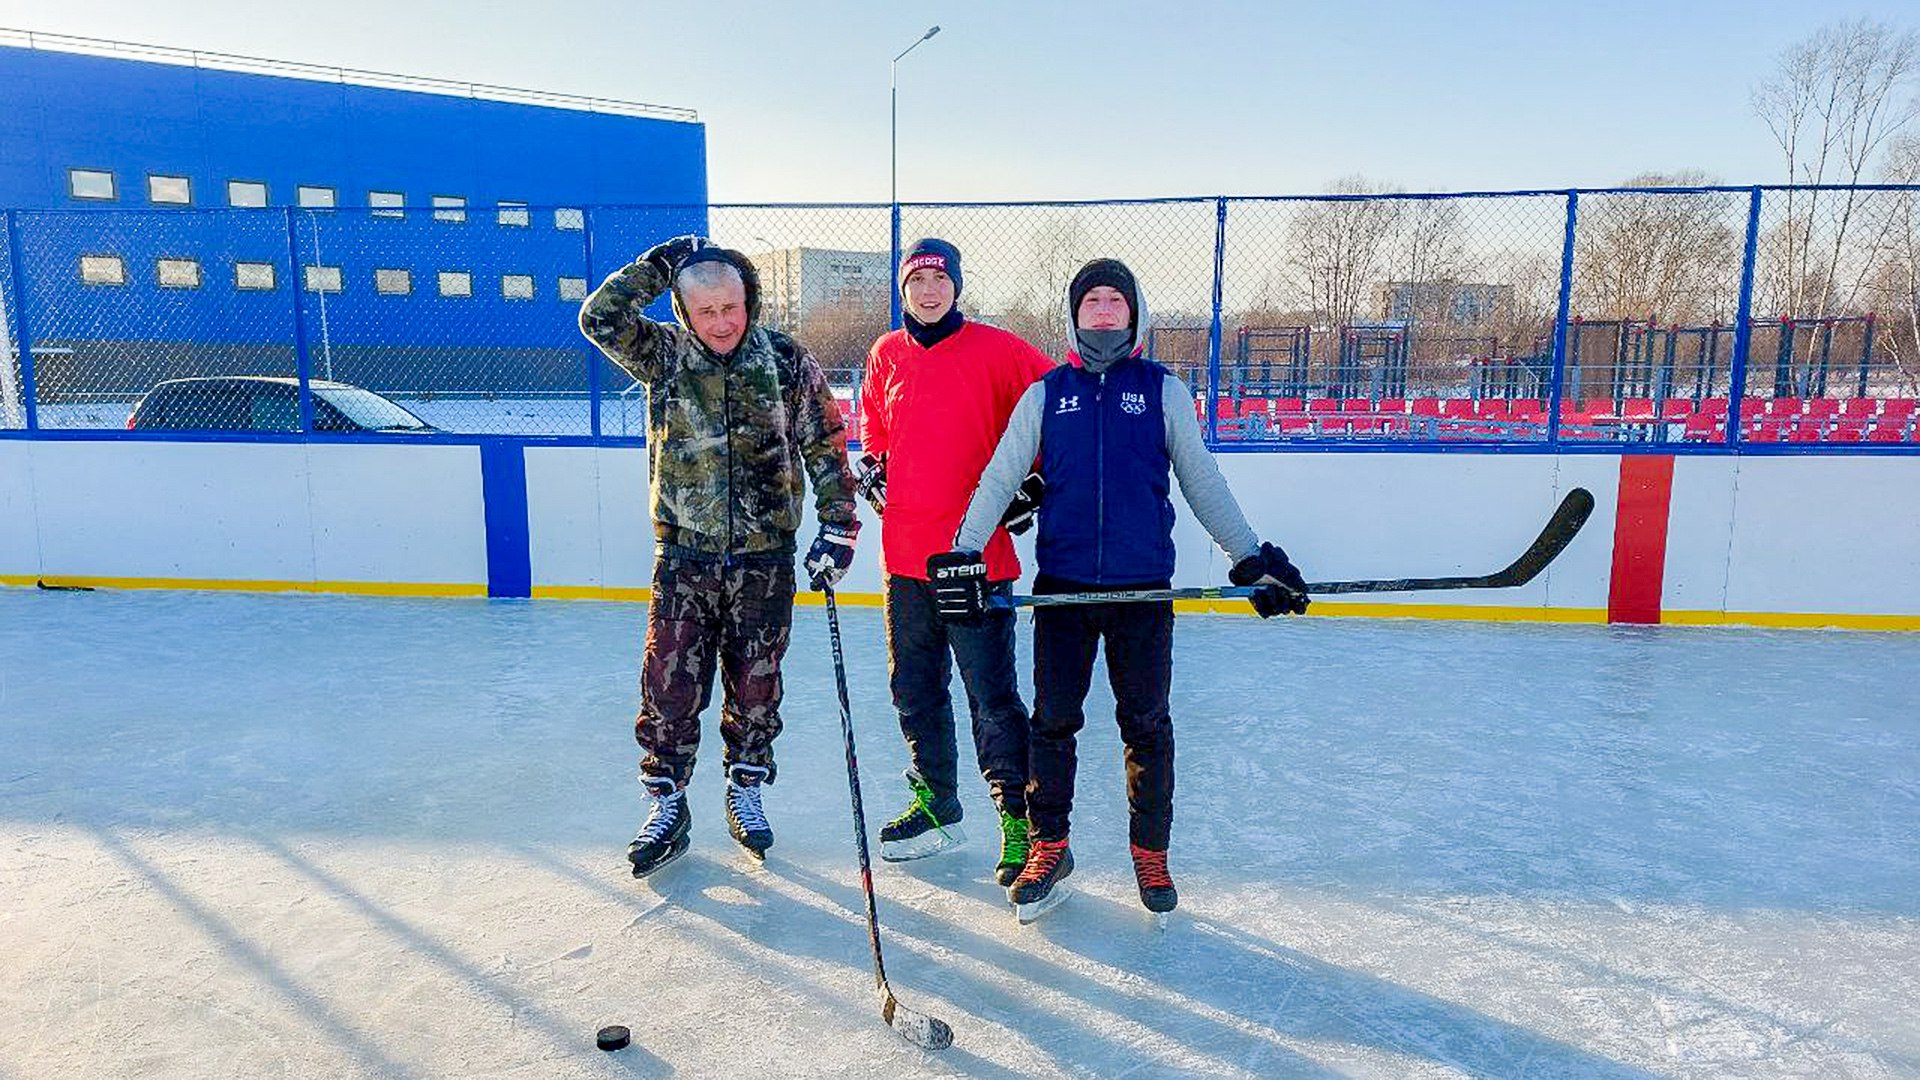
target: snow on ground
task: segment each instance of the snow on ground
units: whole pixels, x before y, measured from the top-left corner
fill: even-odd
[[[1179,785],[1173,859],[1183,903],[1164,932],[1137,906],[1127,862],[1119,743],[1102,693],[1090,705],[1075,826],[1078,894],[1036,927],[1016,927],[991,876],[993,826],[982,784],[966,786],[972,840],[962,854],[875,869],[889,974],[902,999],[953,1024],[955,1046],[924,1055],[881,1025],[873,990],[823,611],[797,613],[778,781],[767,797],[778,840],[764,869],[739,856],[724,831],[715,729],[694,785],[695,848],[653,881],[632,880],[622,853],[642,814],[630,725],[645,608],[635,605],[0,589],[0,1077],[667,1077],[737,1076],[1920,1077],[1920,727],[1914,695],[1920,636],[1182,617],[1175,663]],[[903,751],[888,704],[879,612],[843,610],[870,829],[901,805]],[[600,1053],[592,1033],[609,1022],[634,1029],[631,1050]]]

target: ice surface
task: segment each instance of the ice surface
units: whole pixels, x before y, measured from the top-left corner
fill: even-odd
[[[629,878],[623,848],[643,815],[630,730],[645,609],[641,605],[0,589],[0,1077],[1198,1076],[1523,1077],[1920,1077],[1920,708],[1920,635],[1182,617],[1174,698],[1180,769],[1173,857],[1182,903],[1163,933],[1137,903],[1128,867],[1120,747],[1103,690],[1090,703],[1075,821],[1076,896],[1034,927],[1018,928],[991,876],[995,854],[983,784],[964,787],[974,838],[958,853],[875,869],[889,974],[903,1001],[953,1024],[954,1048],[923,1055],[882,1025],[874,996],[823,611],[797,612],[778,780],[766,800],[779,840],[758,869],[726,838],[714,722],[693,788],[694,850],[650,882]],[[870,829],[904,802],[878,611],[843,609]],[[602,1054],[592,1035],[609,1022],[633,1027],[632,1049]]]

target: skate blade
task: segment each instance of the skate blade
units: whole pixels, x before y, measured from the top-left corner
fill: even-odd
[[[946,826],[945,830],[934,829],[908,840],[892,841],[882,841],[880,845],[881,860],[889,862],[904,862],[932,856],[961,846],[967,837],[958,824]]]
[[[690,840],[672,846],[665,857],[651,866],[644,869],[637,864],[632,864],[632,876],[637,879],[643,879],[651,876],[680,859],[690,847]]]
[[[1070,894],[1070,889],[1061,885],[1056,885],[1046,897],[1034,903],[1014,905],[1017,920],[1022,925],[1031,924],[1061,904]]]

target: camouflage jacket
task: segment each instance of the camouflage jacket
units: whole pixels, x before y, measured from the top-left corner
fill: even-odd
[[[643,310],[668,289],[668,283],[653,266],[639,260],[610,276],[582,305],[581,330],[600,350],[647,388],[651,512],[657,540],[689,554],[719,556],[792,553],[802,513],[803,473],[812,482],[818,520],[857,531],[853,478],[847,461],[845,422],[817,361],[791,337],[758,325],[758,282],[750,262],[731,257],[747,285],[748,330],[729,358],[717,356],[685,325],[652,321]]]

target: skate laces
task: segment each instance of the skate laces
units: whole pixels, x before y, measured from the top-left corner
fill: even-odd
[[[762,807],[760,786],[758,782],[743,784],[737,782],[734,773],[729,773],[727,798],[729,810],[744,831],[748,832],[769,831],[770,827]]]
[[[1024,818],[1019,818],[1002,811],[1000,816],[1003,843],[1000,862],[1007,865],[1018,864],[1024,865],[1030,850],[1029,831],[1029,822]]]
[[[931,822],[936,830],[945,835],[945,825],[933,811],[933,793],[930,785],[910,771],[906,776],[912,795],[912,803],[888,825],[898,828],[909,825],[917,815],[923,815]]]
[[[1051,874],[1068,849],[1068,841],[1064,839],[1054,841],[1035,839],[1031,841],[1028,857],[1015,884],[1042,881]]]
[[[1148,849],[1135,845],[1130,845],[1137,878],[1140,888],[1173,888],[1173,882],[1167,868],[1167,852]]]
[[[652,810],[640,833],[640,841],[648,843],[664,842],[678,824],[685,794],[677,787],[663,793],[648,786],[649,793],[653,800]]]

